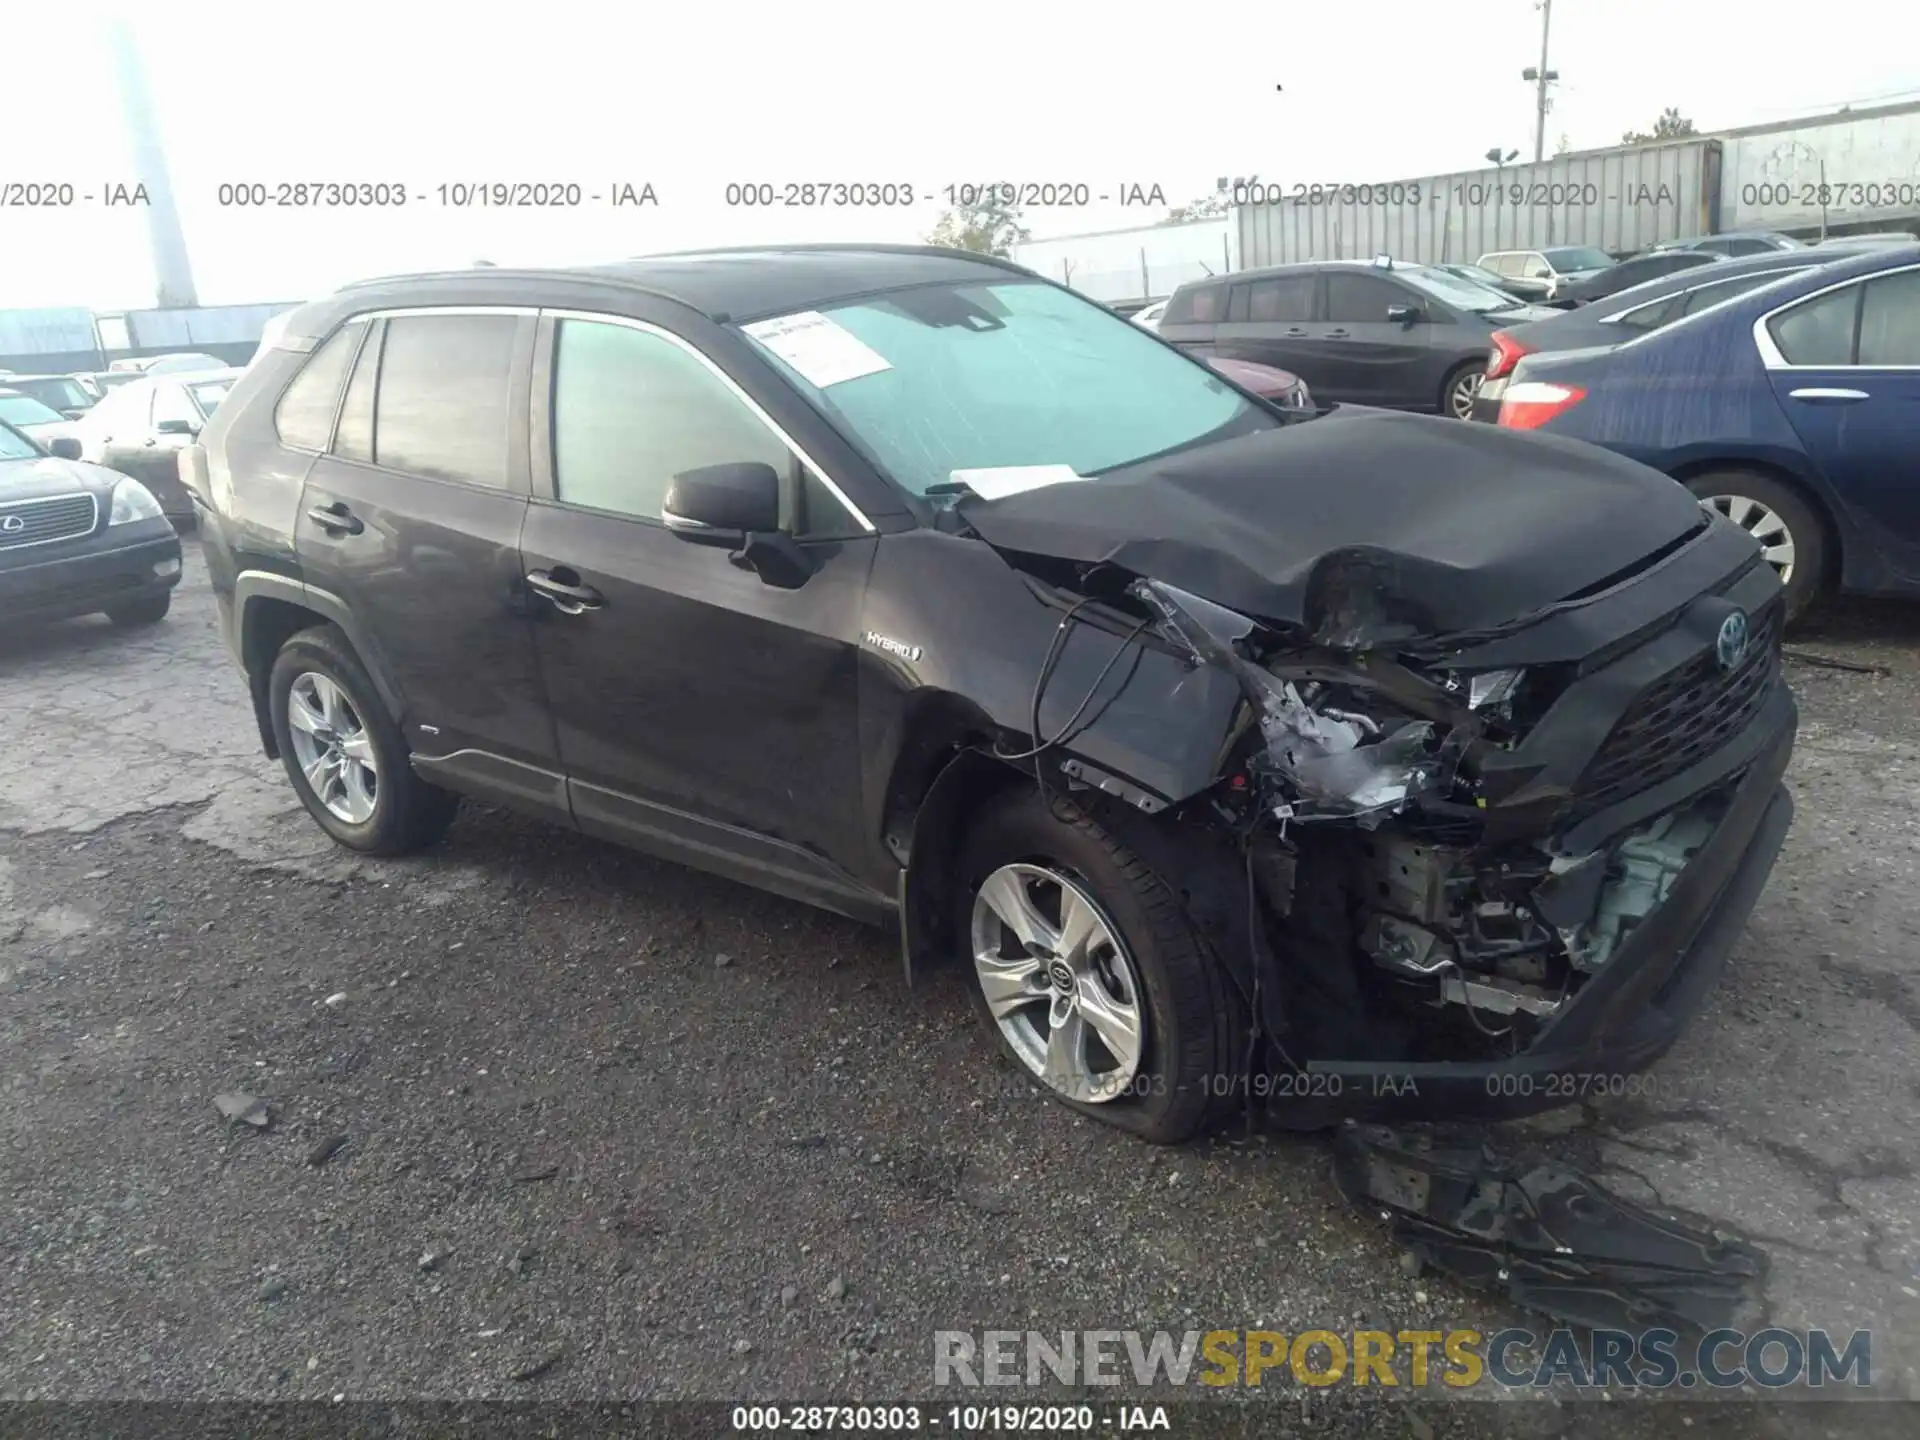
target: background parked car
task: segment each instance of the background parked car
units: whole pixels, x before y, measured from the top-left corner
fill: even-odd
[[[1726,257],[1710,253],[1688,250],[1671,250],[1635,256],[1581,279],[1555,283],[1551,291],[1551,299],[1578,307],[1602,299],[1651,280],[1690,269],[1723,263]]]
[[[1205,356],[1205,361],[1212,368],[1244,389],[1285,408],[1306,411],[1316,408],[1308,387],[1294,374],[1274,367],[1216,356]]]
[[[1707,307],[1752,290],[1792,272],[1832,263],[1860,251],[1832,251],[1804,247],[1778,250],[1683,271],[1642,284],[1571,311],[1557,311],[1542,319],[1517,324],[1494,332],[1484,381],[1475,401],[1473,419],[1497,424],[1501,396],[1514,367],[1523,355],[1620,344]]]
[[[1920,449],[1913,426],[1920,411],[1920,243],[1901,250],[1876,250],[1789,275],[1616,347],[1525,356],[1517,365],[1503,397],[1499,423],[1588,440],[1663,470],[1753,533],[1784,581],[1790,616],[1803,613],[1830,584],[1851,591],[1920,595]]]
[[[1920,238],[1909,232],[1892,231],[1888,232],[1871,232],[1847,236],[1833,237],[1816,243],[1819,248],[1900,248],[1920,242]]]
[[[1493,271],[1474,264],[1458,263],[1444,263],[1429,267],[1504,293],[1514,294],[1503,277]]]
[[[1780,232],[1764,231],[1739,231],[1668,241],[1652,247],[1654,252],[1689,250],[1737,258],[1807,248],[1804,243]]]
[[[0,389],[0,421],[10,425],[44,448],[56,438],[76,435],[76,423],[32,395],[9,387]]]
[[[145,375],[201,370],[227,368],[228,363],[215,356],[194,352],[179,352],[160,356],[129,358],[110,362],[109,371],[123,373],[130,371]]]
[[[29,395],[70,419],[76,419],[92,407],[98,397],[71,375],[24,375],[10,374],[1,381],[7,389]]]
[[[1585,278],[1614,264],[1613,258],[1594,246],[1580,246],[1490,252],[1479,257],[1477,264],[1501,277],[1500,285],[1502,289],[1525,300],[1539,302],[1546,301],[1557,283]]]
[[[1157,330],[1169,302],[1168,300],[1161,300],[1147,306],[1130,317],[1133,322],[1150,330]]]
[[[196,438],[241,371],[231,368],[142,376],[138,382],[113,391],[80,421],[76,433],[81,441],[83,459],[138,478],[156,495],[168,517],[178,523],[194,519],[193,504],[178,475],[178,453]]]
[[[1551,313],[1526,306],[1511,296],[1429,267],[1328,261],[1243,272],[1182,286],[1170,299],[1158,331],[1164,338],[1200,354],[1275,366],[1301,377],[1319,403],[1355,403],[1469,417],[1494,328]]]

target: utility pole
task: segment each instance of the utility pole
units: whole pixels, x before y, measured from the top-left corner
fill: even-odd
[[[149,204],[145,207],[156,286],[156,304],[161,308],[192,308],[198,304],[184,236],[167,169],[164,146],[159,135],[143,61],[129,23],[121,13],[109,15],[110,42],[114,50],[122,110],[130,144],[135,179],[146,187]]]
[[[1535,163],[1544,160],[1544,142],[1547,116],[1550,106],[1548,85],[1559,78],[1557,72],[1547,68],[1551,7],[1551,0],[1539,0],[1539,7],[1542,13],[1542,33],[1539,67],[1529,67],[1523,71],[1523,79],[1536,83],[1536,136]]]

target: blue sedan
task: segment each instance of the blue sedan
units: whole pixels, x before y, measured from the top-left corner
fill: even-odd
[[[1920,595],[1920,250],[1920,244],[1857,256],[1764,285],[1616,347],[1540,354],[1521,359],[1502,398],[1499,424],[1545,431],[1596,443],[1667,473],[1753,534],[1785,584],[1789,616],[1798,615],[1830,588],[1881,594]]]

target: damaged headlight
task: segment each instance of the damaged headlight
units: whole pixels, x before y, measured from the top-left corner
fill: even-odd
[[[1168,635],[1187,646],[1198,663],[1218,665],[1234,673],[1253,708],[1264,744],[1253,769],[1277,782],[1276,808],[1300,819],[1349,817],[1368,827],[1403,805],[1410,796],[1441,783],[1443,763],[1434,746],[1434,724],[1401,716],[1376,716],[1329,703],[1316,692],[1309,700],[1295,683],[1271,674],[1241,654],[1235,644],[1253,632],[1253,621],[1235,612],[1157,581],[1136,580],[1130,592],[1159,616]]]
[[[1525,669],[1514,668],[1477,673],[1465,678],[1469,709],[1476,710],[1497,708],[1511,701],[1525,676]],[[1460,689],[1459,677],[1454,677],[1451,688]]]

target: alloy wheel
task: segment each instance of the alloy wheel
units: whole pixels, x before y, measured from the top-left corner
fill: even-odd
[[[1090,1104],[1104,1103],[1130,1091],[1144,1055],[1144,1006],[1137,971],[1116,929],[1090,895],[1068,876],[1038,864],[1005,864],[984,879],[974,899],[971,928],[976,971],[988,1008],[1005,1039],[1024,1065],[1047,1086],[1069,1099]]]
[[[1716,495],[1707,497],[1707,504],[1748,532],[1761,546],[1763,557],[1775,569],[1783,587],[1791,581],[1795,563],[1795,545],[1792,533],[1781,515],[1760,501],[1741,495]]]
[[[304,672],[295,679],[288,693],[287,716],[289,732],[297,762],[313,794],[330,813],[347,824],[362,825],[372,817],[378,798],[378,767],[369,733],[347,695],[333,679],[319,672]]]
[[[1455,418],[1471,419],[1476,398],[1484,381],[1484,372],[1472,371],[1461,376],[1454,384],[1449,393],[1449,408]]]

